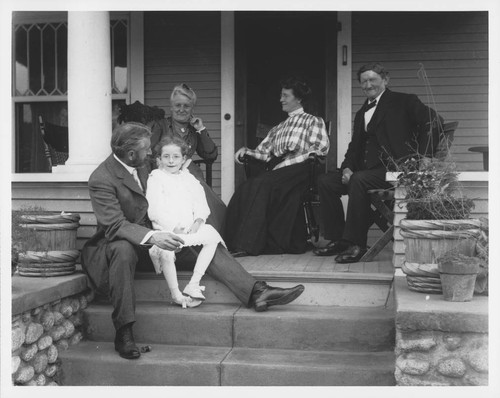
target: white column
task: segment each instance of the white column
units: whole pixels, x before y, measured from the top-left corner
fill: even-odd
[[[112,112],[111,99],[111,60],[109,11],[90,12],[68,11],[68,99],[69,157],[65,165],[54,167],[53,172],[78,173],[90,172],[111,153],[110,145]]]
[[[351,12],[338,12],[338,21],[341,23],[342,29],[337,36],[337,87],[338,91],[337,106],[337,157],[338,161],[337,167],[339,167],[343,160],[352,136],[352,124],[351,120],[352,110],[352,51],[352,45],[351,32],[352,28],[351,19]],[[348,58],[345,66],[343,65],[344,57]],[[347,53],[343,54],[344,45]]]
[[[130,29],[131,52],[130,61],[130,85],[129,83],[131,98],[130,103],[137,101],[144,103],[144,22],[144,12],[140,11],[131,12]]]
[[[337,167],[339,167],[343,161],[349,144],[352,138],[352,122],[351,120],[352,110],[352,33],[351,12],[338,12],[338,21],[341,23],[342,29],[337,36],[337,88],[338,92],[337,105]],[[348,195],[343,195],[341,199],[344,207],[344,213],[347,209]],[[344,55],[344,45],[347,50]],[[344,56],[346,59],[346,65],[344,65]]]
[[[235,143],[235,64],[234,31],[234,12],[230,11],[221,12],[221,168],[222,172],[221,179],[221,198],[227,205],[234,191],[235,165],[234,161]]]

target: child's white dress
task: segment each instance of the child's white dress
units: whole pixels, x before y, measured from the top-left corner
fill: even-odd
[[[203,188],[199,182],[186,170],[182,170],[177,174],[170,174],[158,169],[152,171],[148,180],[146,197],[149,204],[148,215],[155,230],[173,232],[175,227],[188,229],[198,217],[206,221],[210,213]],[[185,241],[184,246],[194,246],[213,243],[224,243],[221,236],[211,225],[203,224],[195,234],[175,233]],[[155,246],[148,250],[157,274],[161,272],[163,261],[175,262],[175,253]]]

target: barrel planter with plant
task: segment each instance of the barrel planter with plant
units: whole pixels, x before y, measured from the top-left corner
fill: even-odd
[[[58,213],[46,211],[42,209],[23,209],[13,211],[12,220],[12,247],[13,261],[16,266],[16,272],[22,276],[43,277],[67,275],[71,274],[77,269],[75,265],[80,253],[76,246],[76,238],[79,225],[80,215],[75,213]]]
[[[474,206],[473,200],[462,195],[458,181],[458,174],[455,163],[449,159],[427,158],[414,156],[398,164],[399,175],[396,182],[396,186],[403,189],[405,196],[401,203],[406,205],[407,215],[400,223],[400,232],[405,244],[405,260],[401,268],[406,275],[409,289],[425,293],[442,293],[442,285],[438,265],[438,259],[448,253],[455,253],[472,257],[476,255],[476,245],[481,233],[481,220],[470,218],[470,213]]]

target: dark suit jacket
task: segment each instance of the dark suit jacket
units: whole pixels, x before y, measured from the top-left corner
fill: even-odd
[[[383,151],[383,157],[387,153],[395,160],[399,159],[417,151],[421,153],[432,153],[439,142],[439,132],[434,128],[431,139],[427,133],[429,129],[429,123],[438,116],[435,111],[423,104],[416,95],[396,92],[386,89],[382,95],[368,126],[368,132],[376,135],[379,144]],[[348,147],[341,169],[350,168],[353,172],[362,169],[363,149],[363,137],[365,133],[364,120],[364,106],[355,115],[352,139]]]
[[[132,176],[111,154],[91,175],[88,183],[92,206],[97,220],[97,232],[84,246],[82,250],[82,266],[93,283],[98,290],[107,286],[108,279],[107,274],[106,243],[120,239],[128,241],[134,245],[139,245],[142,240],[151,229],[151,223],[147,217],[148,203],[144,194]],[[146,188],[148,173],[146,167],[138,168],[139,178],[144,189]]]

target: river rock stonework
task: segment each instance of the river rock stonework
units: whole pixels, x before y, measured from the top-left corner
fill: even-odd
[[[89,290],[33,309],[14,316],[12,320],[12,381],[14,385],[43,386],[52,386],[59,385],[58,374],[60,363],[57,354],[82,340],[82,313],[92,299],[92,294]]]
[[[484,333],[457,333],[437,331],[403,331],[397,328],[396,335],[396,364],[395,375],[397,385],[404,386],[465,386],[469,385],[480,386],[488,386],[488,335]]]

